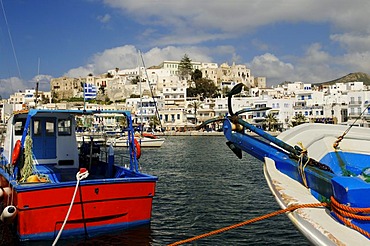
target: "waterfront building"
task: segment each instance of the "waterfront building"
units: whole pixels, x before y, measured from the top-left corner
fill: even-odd
[[[133,121],[134,123],[139,125],[148,126],[152,117],[158,117],[159,112],[164,108],[164,102],[162,98],[153,98],[148,96],[144,96],[141,98],[128,98],[126,101],[126,110],[130,110],[133,115]]]
[[[167,131],[185,131],[189,129],[194,129],[196,125],[193,123],[188,121],[187,118],[187,113],[185,109],[186,108],[179,108],[165,107],[160,110],[160,118],[162,127]]]

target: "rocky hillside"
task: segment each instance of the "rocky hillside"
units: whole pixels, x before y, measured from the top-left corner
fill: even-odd
[[[317,85],[329,85],[337,83],[345,83],[357,81],[363,82],[366,85],[370,85],[370,75],[361,72],[357,72],[355,73],[351,73],[340,78],[330,81],[314,84]]]

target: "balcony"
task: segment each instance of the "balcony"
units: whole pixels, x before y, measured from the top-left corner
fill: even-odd
[[[349,104],[350,105],[354,106],[353,105],[359,106],[357,105],[362,105],[362,101],[360,100],[358,101],[350,101]]]

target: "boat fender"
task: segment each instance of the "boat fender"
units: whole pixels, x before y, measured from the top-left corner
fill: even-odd
[[[9,187],[0,187],[0,201],[1,201],[5,200],[3,199],[7,197],[11,194],[11,188]]]
[[[13,222],[17,214],[17,210],[15,206],[11,205],[5,207],[0,217],[0,220],[4,222],[5,224],[9,224]]]
[[[20,155],[21,145],[21,141],[19,140],[17,140],[13,150],[12,157],[12,165],[15,165]]]
[[[140,144],[137,140],[137,139],[134,138],[134,143],[136,150],[136,157],[138,160],[141,156],[141,148]]]

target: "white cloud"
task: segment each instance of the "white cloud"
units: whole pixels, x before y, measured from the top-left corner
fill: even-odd
[[[97,18],[100,22],[105,24],[109,22],[111,18],[112,17],[108,14],[106,14],[102,16],[100,14]]]
[[[343,47],[350,52],[368,52],[370,49],[370,34],[358,34],[348,33],[345,33],[341,34],[334,34],[329,37],[334,41],[337,42]]]
[[[298,80],[313,83],[322,82],[334,79],[340,77],[341,71],[335,71],[336,69],[333,64],[335,60],[329,53],[322,50],[322,46],[318,43],[315,43],[308,47],[303,57],[296,58],[295,68],[295,72],[300,79]]]
[[[146,47],[154,47],[142,54],[147,67],[159,64],[165,60],[180,60],[186,52],[193,61],[209,61],[245,63],[239,53],[227,41],[252,33],[261,26],[272,25],[279,23],[328,23],[335,35],[328,33],[328,38],[342,47],[342,54],[337,50],[331,54],[327,51],[328,47],[321,43],[310,44],[302,55],[279,52],[281,57],[271,53],[259,54],[250,61],[253,76],[266,76],[269,84],[275,84],[287,80],[297,80],[311,82],[320,82],[341,76],[347,72],[358,71],[369,71],[364,64],[369,61],[370,39],[370,29],[367,18],[370,7],[370,1],[364,0],[345,1],[329,0],[324,2],[317,0],[301,0],[298,5],[296,0],[271,1],[228,1],[215,0],[211,3],[207,1],[185,0],[171,1],[103,0],[104,4],[115,10],[121,10],[123,15],[133,19],[142,24],[145,28],[139,40],[146,41]],[[106,50],[93,56],[87,65],[72,69],[66,74],[70,76],[85,76],[90,73],[99,74],[116,67],[123,68],[132,68],[137,66],[137,48],[131,44]],[[251,40],[251,45],[263,52],[267,52],[274,46],[273,42],[267,42],[256,38]],[[207,42],[221,41],[228,44],[210,48],[198,45]],[[110,15],[98,17],[102,22],[110,20]]]
[[[248,65],[251,69],[254,76],[263,76],[267,77],[268,85],[280,83],[287,80],[294,80],[297,78],[294,74],[294,67],[291,63],[286,63],[280,60],[274,55],[269,53],[262,54],[264,55],[254,57],[250,64]]]
[[[368,52],[355,52],[346,54],[341,57],[337,58],[336,63],[337,63],[343,67],[345,67],[347,72],[367,72],[369,71],[370,57],[370,51],[366,51]]]
[[[95,75],[108,72],[107,71],[115,68],[126,69],[134,68],[138,66],[142,66],[141,58],[139,56],[138,49],[132,45],[126,45],[124,46],[108,49],[100,53],[95,54],[90,60],[88,65],[83,66],[71,69],[64,76],[77,77],[84,77],[91,73]],[[180,47],[168,46],[164,48],[153,48],[146,52],[141,53],[146,67],[148,67],[159,64],[166,60],[181,60],[185,53],[194,61],[201,61],[203,62],[212,61],[212,58],[208,54],[213,51],[209,49],[200,47]],[[216,54],[232,56],[234,51],[231,47],[220,47]]]
[[[337,71],[335,67],[330,67],[329,63],[333,58],[327,53],[321,50],[321,46],[316,43],[308,47],[303,57],[288,57],[283,60],[289,60],[289,62],[281,60],[276,56],[270,53],[266,53],[263,55],[254,57],[250,65],[253,76],[266,76],[267,80],[268,86],[275,85],[285,81],[301,81],[311,83],[323,82],[340,77],[341,71]]]
[[[201,42],[206,40],[225,39],[226,35],[233,36],[246,34],[261,26],[285,22],[308,22],[317,23],[321,22],[330,23],[338,30],[354,30],[359,33],[370,33],[370,28],[368,24],[368,9],[370,9],[370,1],[364,0],[345,1],[329,0],[325,1],[315,0],[301,0],[298,5],[296,0],[272,1],[273,0],[259,1],[231,1],[215,0],[211,2],[194,0],[160,1],[115,0],[104,0],[105,4],[115,9],[121,9],[123,15],[128,15],[143,25],[155,28],[164,28],[169,30],[168,37],[161,38],[163,44],[173,44],[173,40],[169,37],[185,40],[187,44]],[[189,34],[192,34],[190,39]],[[205,32],[198,32],[202,30]]]
[[[2,98],[9,98],[9,95],[13,94],[14,92],[23,91],[26,89],[30,88],[29,87],[24,81],[17,77],[12,77],[10,78],[0,79],[0,94]]]
[[[14,92],[24,91],[27,89],[36,89],[36,83],[38,80],[39,84],[39,91],[50,91],[50,81],[53,77],[49,75],[41,75],[41,74],[36,76],[29,81],[26,81],[17,77],[13,77],[2,79],[0,79],[0,94],[2,98],[9,98],[10,95],[16,93]]]

